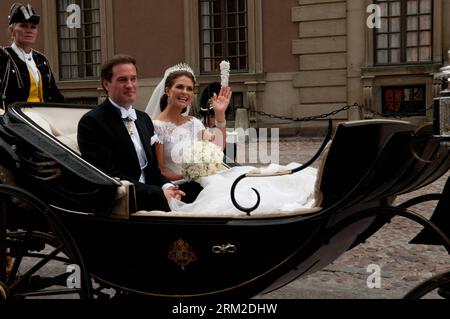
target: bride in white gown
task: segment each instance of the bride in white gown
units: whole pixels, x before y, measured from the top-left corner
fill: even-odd
[[[207,139],[221,146],[225,145],[226,128],[225,113],[231,99],[231,90],[228,86],[224,86],[218,95],[214,95],[211,99],[211,104],[214,109],[216,120],[216,126],[212,131],[206,130],[202,122],[196,118],[182,113],[189,108],[192,101],[195,82],[195,77],[190,67],[185,64],[180,64],[166,70],[164,77],[155,89],[145,111],[152,117],[157,137],[156,152],[159,166],[163,175],[174,182],[183,179],[181,172],[181,164],[176,160],[179,156],[183,146],[190,142]],[[272,213],[278,211],[292,211],[302,208],[309,208],[315,206],[314,193],[314,188],[317,170],[309,167],[296,174],[273,177],[246,178],[237,185],[236,192],[236,200],[241,206],[250,207],[256,203],[257,199],[256,195],[251,188],[257,189],[261,196],[261,203],[254,213]],[[179,201],[175,199],[169,201],[170,208],[174,211],[212,214],[217,213],[228,213],[243,214],[232,203],[230,193],[232,184],[240,175],[256,171],[269,174],[284,170],[298,168],[300,164],[292,163],[286,166],[272,164],[267,167],[257,169],[251,166],[239,166],[224,170],[211,176],[201,178],[198,182],[201,186],[195,190],[193,199]]]

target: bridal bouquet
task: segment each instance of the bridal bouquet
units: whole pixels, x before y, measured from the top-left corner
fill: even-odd
[[[224,154],[220,148],[212,142],[206,141],[196,141],[191,144],[187,145],[183,151],[182,160],[182,174],[187,181],[191,181],[199,179],[199,178],[211,175],[215,173],[220,169]]]

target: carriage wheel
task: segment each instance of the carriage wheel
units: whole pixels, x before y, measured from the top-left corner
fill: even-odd
[[[9,296],[9,292],[7,286],[2,282],[0,282],[0,305],[1,303],[1,302],[7,300]]]
[[[0,291],[5,291],[4,296],[15,299],[57,296],[61,298],[76,295],[80,298],[92,298],[91,280],[77,246],[69,232],[58,217],[50,207],[31,194],[21,189],[6,185],[0,185],[0,282],[4,284]]]
[[[374,208],[358,212],[340,221],[330,229],[327,238],[327,242],[341,231],[354,223],[366,218],[386,215],[390,219],[396,216],[400,216],[417,223],[424,227],[446,250],[450,256],[450,240],[442,230],[433,223],[421,215],[402,207],[393,207],[389,206],[382,209],[378,208]],[[450,271],[449,271],[436,275],[420,284],[414,288],[403,297],[405,299],[417,299],[422,297],[436,289],[439,288],[438,294],[447,299],[450,291]]]
[[[407,299],[418,299],[422,297],[436,289],[439,289],[438,293],[444,298],[450,299],[448,295],[448,290],[450,287],[450,271],[438,274],[420,284],[413,289],[406,295],[402,298]]]

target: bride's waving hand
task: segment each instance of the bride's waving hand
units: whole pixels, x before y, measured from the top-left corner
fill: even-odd
[[[219,119],[224,120],[225,118],[225,113],[229,105],[231,99],[232,93],[231,87],[227,86],[222,86],[218,96],[215,92],[212,98],[212,104],[214,111],[216,115],[216,119]]]
[[[232,94],[232,89],[228,86],[222,86],[218,96],[215,92],[211,98],[211,104],[213,108],[215,115],[215,121],[214,138],[211,140],[222,149],[224,149],[226,142],[226,114],[225,114],[230,102]]]

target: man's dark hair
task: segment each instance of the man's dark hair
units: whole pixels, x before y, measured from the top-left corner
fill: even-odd
[[[136,68],[136,59],[128,55],[124,55],[122,54],[120,55],[116,55],[109,60],[102,66],[101,73],[101,82],[103,86],[103,81],[106,80],[109,82],[111,82],[113,74],[113,70],[114,66],[122,64],[133,64]]]

